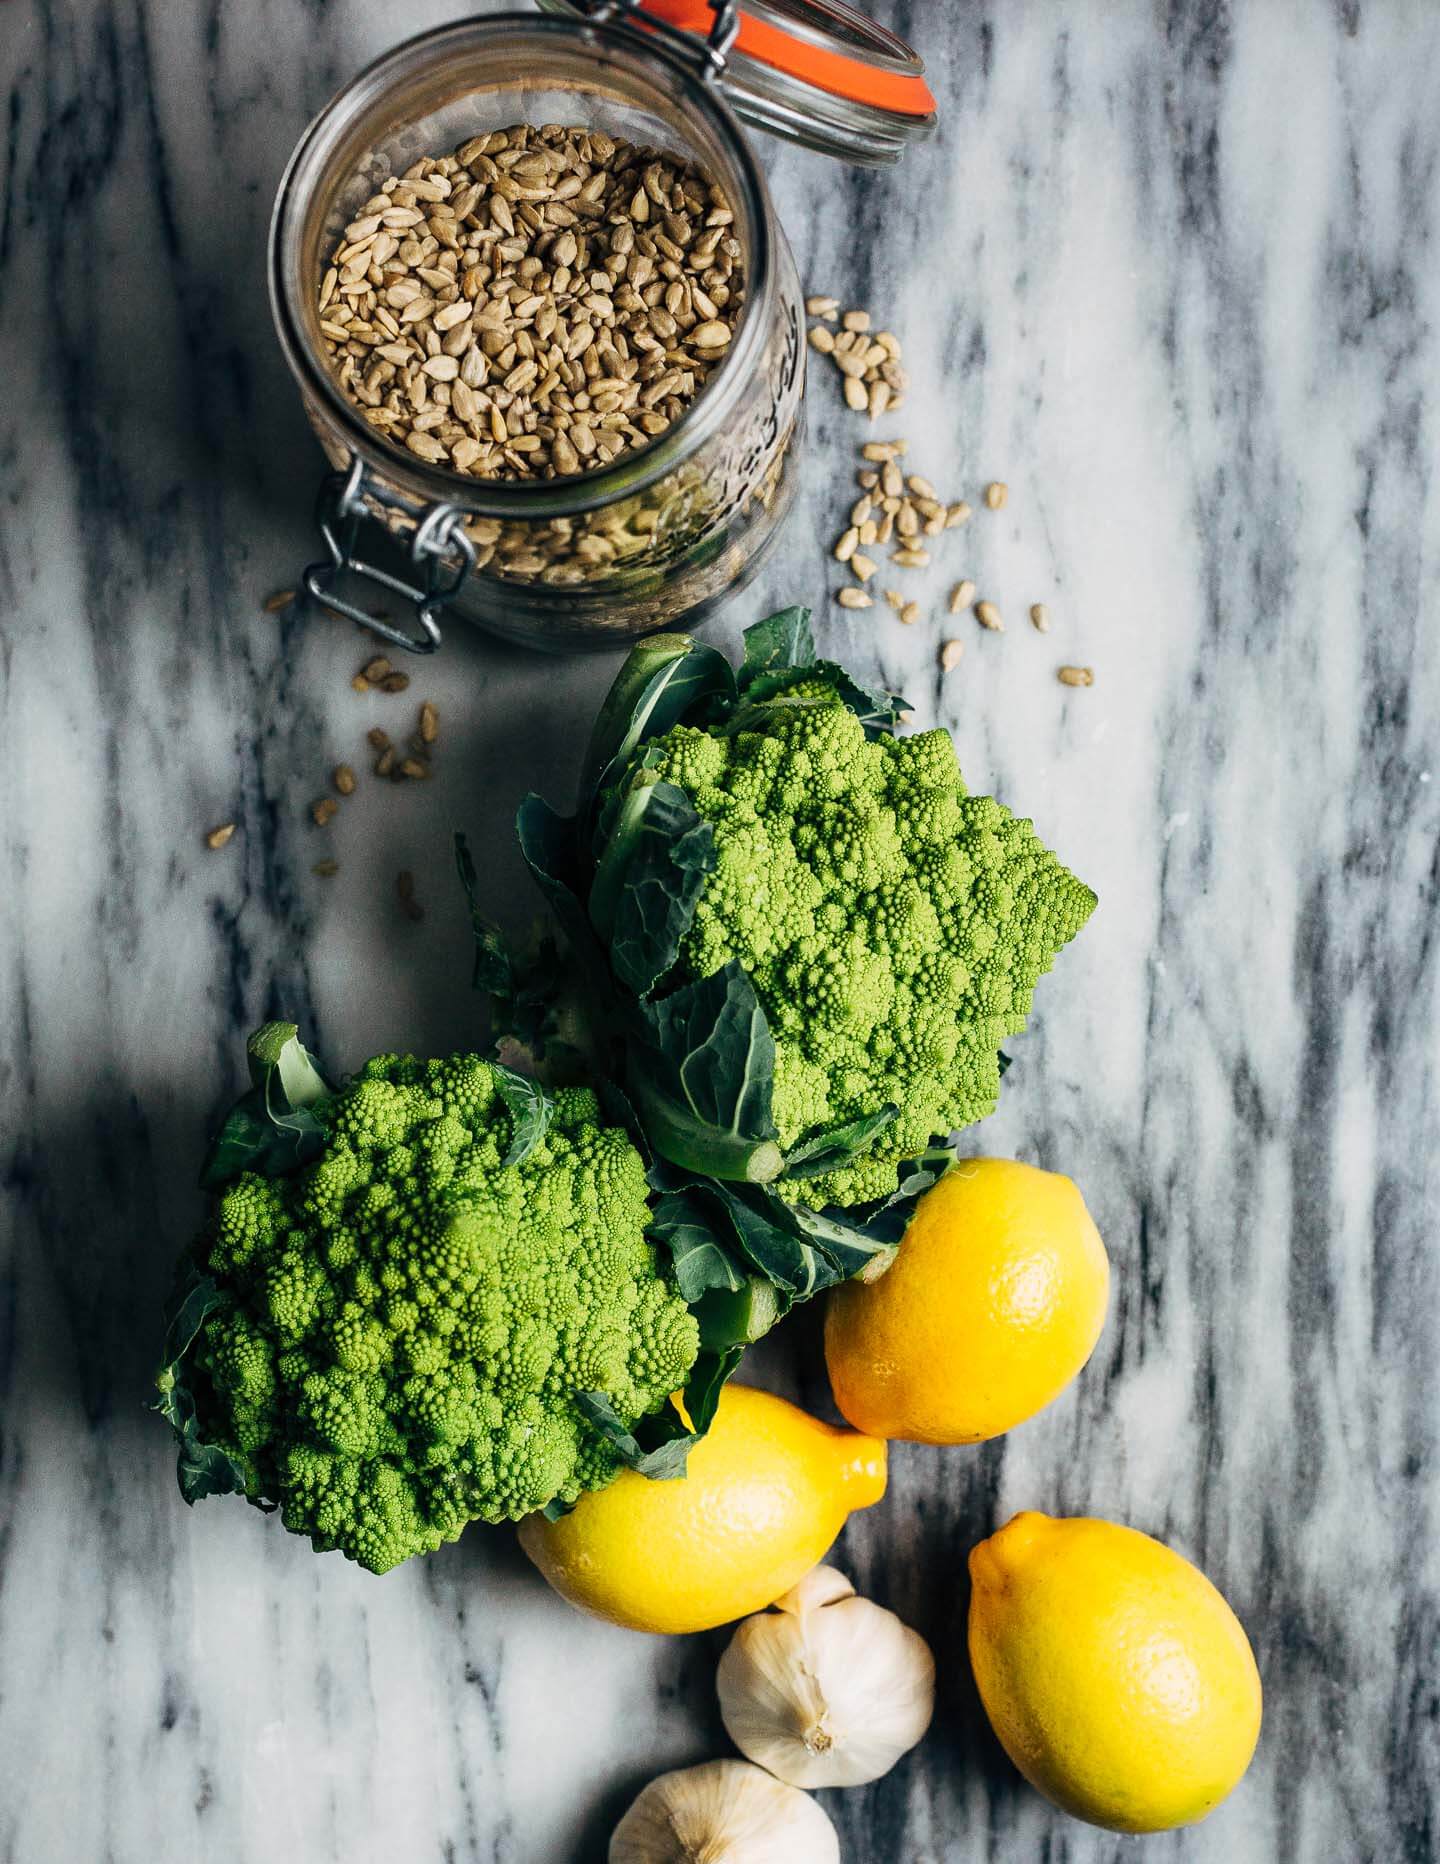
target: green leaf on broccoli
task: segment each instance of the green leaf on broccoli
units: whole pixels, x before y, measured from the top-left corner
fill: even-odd
[[[714,701],[734,700],[735,673],[722,653],[683,634],[662,634],[639,644],[627,658],[599,713],[584,760],[580,784],[580,818],[587,823],[594,806],[645,741],[670,729]]]
[[[615,974],[638,996],[645,997],[674,964],[693,919],[696,903],[715,864],[713,832],[681,788],[661,782],[638,789],[628,797],[618,826],[596,870],[589,901],[590,918],[608,947]]]
[[[315,1157],[325,1144],[325,1131],[316,1111],[332,1091],[303,1045],[294,1024],[274,1022],[260,1027],[247,1044],[247,1058],[253,1087],[233,1105],[208,1149],[199,1180],[202,1189],[217,1190],[245,1171],[278,1177]]]
[[[899,1106],[891,1103],[874,1112],[821,1132],[793,1148],[787,1156],[784,1173],[785,1179],[798,1179],[821,1175],[840,1169],[868,1150],[878,1136],[898,1118]]]
[[[652,1480],[674,1480],[685,1476],[689,1451],[704,1437],[713,1421],[721,1390],[739,1365],[745,1349],[742,1343],[717,1351],[701,1350],[683,1394],[684,1409],[690,1420],[689,1427],[673,1405],[639,1421],[632,1429],[626,1427],[603,1392],[584,1392],[576,1395],[576,1404],[588,1421],[606,1438],[625,1466]]]
[[[708,977],[683,986],[658,1001],[638,1004],[637,1015],[646,1040],[632,1055],[632,1096],[656,1148],[674,1163],[723,1178],[765,1183],[784,1167],[771,1109],[775,1054],[774,1041],[749,976],[736,960]]]
[[[163,1364],[156,1378],[161,1399],[152,1407],[168,1421],[178,1441],[177,1480],[183,1499],[191,1505],[209,1495],[242,1492],[246,1489],[245,1472],[234,1458],[217,1445],[202,1440],[186,1362],[191,1349],[209,1315],[230,1303],[212,1277],[202,1276],[192,1267],[175,1291],[167,1317]]]
[[[795,606],[780,611],[746,629],[743,638],[743,660],[737,676],[738,692],[747,699],[762,676],[793,678],[795,671],[813,666],[817,657],[810,621],[811,611],[806,607]]]
[[[505,1170],[525,1162],[544,1138],[551,1120],[553,1104],[537,1081],[510,1068],[492,1062],[495,1086],[511,1115],[512,1125],[510,1144],[501,1161],[500,1169]]]

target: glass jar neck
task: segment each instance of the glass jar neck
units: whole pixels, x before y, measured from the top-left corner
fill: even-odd
[[[526,15],[497,15],[440,28],[405,42],[363,70],[312,122],[293,154],[279,187],[270,233],[269,272],[272,313],[287,361],[305,395],[352,450],[419,505],[443,502],[486,517],[539,519],[576,514],[640,492],[676,469],[726,425],[763,349],[776,291],[773,219],[764,179],[732,112],[711,86],[664,46],[643,40],[634,31]],[[744,251],[746,301],[727,354],[693,403],[657,438],[596,471],[550,480],[496,482],[468,477],[404,455],[381,440],[342,392],[327,361],[319,328],[318,294],[327,244],[373,187],[378,160],[388,167],[387,147],[410,138],[415,154],[436,152],[447,134],[454,143],[467,100],[486,94],[559,93],[606,98],[645,115],[726,191]],[[432,126],[434,149],[413,143]]]

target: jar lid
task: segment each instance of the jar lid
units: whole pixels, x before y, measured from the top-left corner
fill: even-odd
[[[714,71],[736,114],[762,129],[858,165],[876,166],[897,162],[907,144],[929,137],[936,125],[936,102],[924,79],[924,62],[906,42],[840,0],[551,0],[539,0],[545,9],[597,20],[617,20],[689,40]]]

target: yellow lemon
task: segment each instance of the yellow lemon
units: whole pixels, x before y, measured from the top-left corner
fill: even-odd
[[[1104,1327],[1110,1268],[1103,1243],[1072,1180],[1019,1162],[987,1158],[960,1162],[920,1199],[892,1267],[872,1283],[846,1282],[827,1297],[825,1355],[837,1406],[852,1425],[880,1436],[936,1444],[974,1443],[997,1436],[1032,1416],[1055,1398],[1085,1365]]]
[[[519,1528],[524,1550],[554,1588],[572,1603],[627,1628],[676,1634],[712,1628],[762,1609],[786,1592],[820,1561],[852,1511],[875,1503],[886,1489],[886,1445],[819,1421],[785,1400],[756,1389],[731,1384],[723,1390],[709,1434],[690,1452],[686,1477],[654,1481],[626,1470],[607,1488],[583,1496],[573,1511],[554,1523],[532,1515]]]
[[[1122,1832],[1154,1832],[1192,1823],[1207,1815],[1240,1781],[1254,1753],[1261,1721],[1261,1684],[1247,1636],[1224,1597],[1198,1569],[1166,1546],[1136,1530],[1093,1518],[1056,1519],[1026,1511],[971,1552],[970,1656],[983,1705],[1006,1752],[1031,1784],[1064,1810],[1088,1822]]]

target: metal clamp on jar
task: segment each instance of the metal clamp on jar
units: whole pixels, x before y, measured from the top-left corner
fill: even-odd
[[[401,646],[428,653],[440,645],[442,613],[454,614],[513,641],[557,651],[614,645],[665,627],[696,624],[759,568],[792,501],[806,353],[802,294],[793,259],[737,114],[771,131],[860,164],[888,163],[934,126],[934,104],[910,48],[834,0],[540,0],[552,17],[510,14],[464,21],[411,39],[369,66],[320,113],[297,146],[279,189],[270,238],[270,287],[275,324],[311,423],[335,471],[321,489],[318,519],[327,554],[303,575],[309,596]],[[407,451],[343,386],[334,361],[346,335],[322,310],[322,282],[358,211],[418,161],[519,123],[559,124],[663,152],[721,190],[744,294],[722,356],[691,401],[642,443],[569,466],[574,449],[552,447],[543,476],[472,476],[435,447]],[[413,628],[395,627],[343,593],[341,577],[359,578],[412,605]]]

